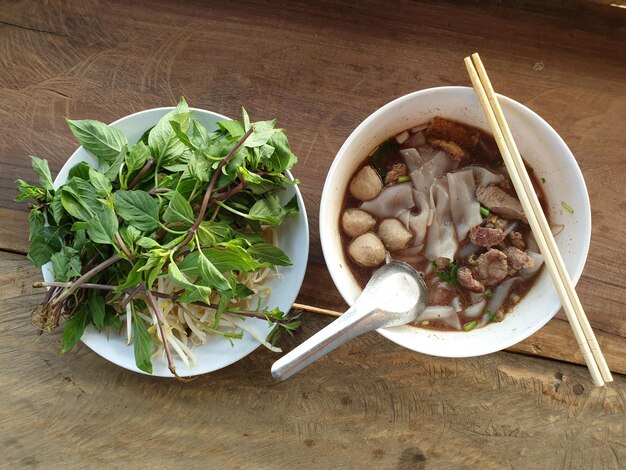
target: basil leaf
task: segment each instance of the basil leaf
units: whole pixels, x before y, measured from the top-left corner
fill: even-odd
[[[44,214],[40,210],[34,207],[29,211],[28,219],[29,225],[29,241],[31,241],[36,234],[42,230],[45,224],[45,218]]]
[[[229,133],[231,137],[237,139],[241,138],[244,134],[243,126],[239,122],[232,120],[227,120],[223,121],[220,121],[216,123],[220,128]]]
[[[46,198],[46,193],[43,189],[30,184],[23,180],[19,179],[16,182],[19,191],[19,195],[15,199],[16,202],[21,202],[32,198],[39,201],[44,201]]]
[[[89,170],[92,168],[85,162],[80,162],[73,166],[69,171],[67,180],[77,177],[84,180],[89,181]]]
[[[209,182],[213,171],[211,168],[212,162],[201,153],[199,152],[194,152],[191,156],[188,165],[189,174],[194,178],[202,182]]]
[[[211,142],[207,132],[204,126],[197,121],[193,119],[191,121],[191,135],[190,140],[193,145],[198,149],[202,150],[206,150],[209,146]]]
[[[153,343],[144,320],[139,316],[133,312],[132,315],[132,323],[133,339],[135,362],[139,369],[149,374],[152,374],[153,368],[151,361],[151,357],[153,349]]]
[[[281,249],[274,245],[269,243],[260,243],[253,245],[247,250],[248,254],[257,260],[262,263],[268,263],[275,266],[290,266],[292,264],[289,258]]]
[[[148,250],[151,250],[157,248],[162,248],[160,244],[155,240],[152,238],[146,237],[142,237],[137,240],[137,245]]]
[[[143,167],[147,161],[150,157],[150,152],[147,146],[141,141],[132,146],[129,151],[125,158],[126,166],[129,174]]]
[[[199,300],[206,302],[210,302],[210,296],[212,291],[210,287],[193,284],[183,275],[175,263],[170,263],[168,266],[168,275],[172,281],[181,286],[185,287],[185,293],[178,299],[182,302],[189,302]]]
[[[264,178],[257,174],[249,171],[245,167],[241,166],[238,171],[250,189],[254,194],[263,194],[276,189],[278,185],[272,181]]]
[[[293,167],[297,161],[297,157],[292,153],[286,136],[283,132],[272,135],[268,142],[275,150],[274,154],[269,159],[273,170],[284,171]]]
[[[52,178],[47,161],[34,156],[30,156],[33,170],[39,175],[39,179],[41,186],[45,189],[49,190],[53,190],[53,182]]]
[[[49,262],[53,254],[61,250],[62,244],[59,227],[48,226],[43,228],[36,233],[34,233],[29,246],[28,258],[32,261],[35,266],[40,267]]]
[[[141,284],[143,279],[142,274],[143,269],[146,263],[146,258],[141,258],[134,264],[133,268],[129,271],[124,280],[118,283],[117,287],[116,292],[120,292],[124,290],[124,289],[133,288]]]
[[[148,138],[149,148],[158,165],[163,165],[172,162],[181,156],[187,148],[184,143],[180,141],[170,123],[173,120],[179,123],[181,131],[185,133],[188,131],[191,114],[186,107],[186,102],[183,107],[179,102],[179,107],[162,117],[151,131]],[[186,111],[181,110],[186,109]]]
[[[95,189],[97,196],[104,199],[108,197],[112,190],[112,185],[108,178],[104,175],[93,168],[89,168],[88,176],[89,180]]]
[[[86,223],[86,229],[87,233],[92,241],[96,243],[115,245],[115,235],[118,229],[118,220],[112,208],[104,205],[102,209]]]
[[[61,196],[62,192],[56,191],[51,201],[49,206],[49,210],[56,224],[60,224],[63,217],[66,214],[61,200]]]
[[[62,354],[67,352],[73,348],[82,336],[89,320],[89,310],[86,304],[81,304],[71,318],[65,322],[63,335],[61,352]]]
[[[94,291],[89,297],[88,302],[88,306],[91,313],[92,321],[94,325],[98,330],[102,330],[104,326],[105,312],[105,301],[98,293]]]
[[[245,108],[242,105],[241,110],[242,114],[244,131],[246,132],[250,129],[251,125],[250,119],[248,114]]]
[[[172,119],[174,120],[169,121],[172,128],[175,134],[182,143],[191,150],[197,150],[196,146],[192,142],[186,131],[183,130],[180,120]]]
[[[78,251],[65,245],[61,251],[52,255],[50,260],[52,264],[52,270],[55,280],[61,282],[67,282],[72,278],[80,276],[82,267]]]
[[[257,261],[244,249],[235,245],[231,245],[224,249],[207,248],[202,250],[203,256],[207,258],[219,273],[226,273],[230,271],[249,272],[253,272],[264,266]],[[185,274],[191,277],[196,277],[201,275],[199,264],[199,251],[194,251],[185,257],[180,264],[179,269]]]
[[[226,279],[221,273],[208,259],[200,250],[198,259],[198,263],[200,274],[206,284],[221,291],[230,289],[230,285]]]
[[[282,129],[274,129],[275,124],[277,120],[272,120],[270,121],[261,121],[254,124],[254,129],[252,135],[245,141],[243,145],[250,148],[259,147],[268,143],[272,136],[278,133],[282,133]]]
[[[88,182],[78,177],[74,177],[67,183],[61,187],[61,202],[64,208],[69,214],[78,219],[86,221],[90,219],[97,212],[101,206],[97,199],[94,187]]]
[[[125,155],[128,145],[127,137],[118,129],[109,126],[99,121],[91,120],[69,120],[68,118],[67,122],[72,132],[78,141],[85,149],[96,157],[101,165],[105,163],[111,164],[119,159],[120,155]]]
[[[117,213],[124,221],[142,231],[149,232],[155,229],[159,226],[159,208],[158,204],[147,192],[138,190],[128,191],[119,190],[114,193],[114,199],[115,209]]]
[[[163,215],[163,220],[170,223],[175,222],[185,222],[191,224],[195,223],[195,217],[190,204],[178,191],[174,191],[170,193],[171,195],[171,199]]]
[[[282,207],[278,196],[271,194],[264,199],[261,199],[252,206],[248,215],[250,219],[268,223],[273,226],[277,226],[283,221],[285,217],[294,211],[291,209]]]

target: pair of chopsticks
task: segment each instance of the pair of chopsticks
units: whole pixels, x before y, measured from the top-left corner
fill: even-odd
[[[528,174],[480,57],[477,53],[464,59],[471,81],[484,111],[505,164],[541,252],[543,256],[582,354],[595,384],[601,386],[613,380],[611,374],[567,271]]]

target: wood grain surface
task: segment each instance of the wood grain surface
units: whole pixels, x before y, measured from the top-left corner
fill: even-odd
[[[39,296],[28,286],[40,276],[21,255],[27,250],[26,206],[14,203],[16,177],[34,181],[28,154],[49,159],[56,173],[76,147],[64,118],[93,118],[108,122],[147,108],[171,105],[183,94],[192,105],[235,117],[243,104],[254,119],[278,118],[300,160],[294,174],[300,179],[311,228],[310,266],[298,301],[340,310],[345,307],[325,268],[319,240],[318,213],[322,184],[335,154],[350,132],[375,109],[404,93],[437,85],[469,85],[462,59],[478,50],[498,91],[534,109],[556,129],[575,154],[590,192],[593,222],[591,249],[578,291],[612,371],[626,373],[626,287],[626,199],[623,186],[626,175],[626,10],[589,2],[489,1],[456,2],[296,1],[207,2],[203,1],[21,1],[0,3],[0,115],[4,137],[0,141],[0,273],[1,430],[2,466],[8,468],[152,468],[184,463],[188,467],[229,468],[351,468],[364,465],[385,468],[616,468],[626,466],[626,378],[617,374],[613,385],[593,389],[585,368],[529,355],[580,363],[577,347],[562,313],[532,337],[505,352],[466,361],[427,357],[405,351],[374,334],[359,338],[282,385],[268,376],[274,354],[260,350],[233,366],[187,384],[139,376],[113,366],[83,347],[60,358],[58,336],[37,336],[27,320]],[[329,319],[307,316],[301,332],[284,346],[289,349],[325,325]]]
[[[620,468],[626,461],[626,376],[616,375],[614,384],[601,388],[594,387],[583,367],[507,353],[498,353],[474,359],[455,360],[412,354],[373,333],[357,338],[285,382],[275,382],[268,371],[277,355],[261,348],[234,365],[185,384],[169,379],[149,378],[122,369],[101,358],[82,345],[60,357],[60,335],[37,335],[29,323],[29,315],[42,295],[29,286],[40,275],[22,255],[0,254],[0,279],[5,287],[0,292],[0,351],[2,355],[0,444],[5,468],[164,468],[174,466],[189,468],[369,468],[436,469]],[[328,319],[312,316],[285,346],[288,350],[328,323]]]

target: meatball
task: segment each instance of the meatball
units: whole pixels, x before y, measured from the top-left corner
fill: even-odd
[[[372,166],[365,166],[354,176],[349,186],[349,190],[353,197],[362,201],[367,201],[375,198],[381,191],[383,187],[383,182],[377,171]]]
[[[392,218],[381,221],[378,231],[379,236],[386,248],[392,251],[400,250],[406,248],[413,237],[413,233],[406,229],[404,225],[399,220]]]
[[[348,252],[351,258],[359,265],[365,267],[375,267],[380,265],[384,262],[386,254],[385,248],[382,242],[374,233],[369,232],[355,238],[350,244],[348,248]]]
[[[372,230],[376,223],[376,220],[368,213],[360,209],[354,208],[349,208],[343,213],[341,221],[344,232],[351,237],[355,237]]]

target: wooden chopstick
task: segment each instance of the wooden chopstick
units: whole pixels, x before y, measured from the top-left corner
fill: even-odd
[[[335,311],[321,308],[304,304],[295,303],[292,305],[292,309],[302,310],[313,313],[320,314],[333,317],[339,317],[343,313]]]
[[[611,374],[568,274],[545,216],[535,193],[531,182],[508,125],[505,119],[492,86],[477,53],[464,59],[473,85],[491,128],[514,186],[545,261],[582,354],[595,384],[600,386],[613,380]]]

